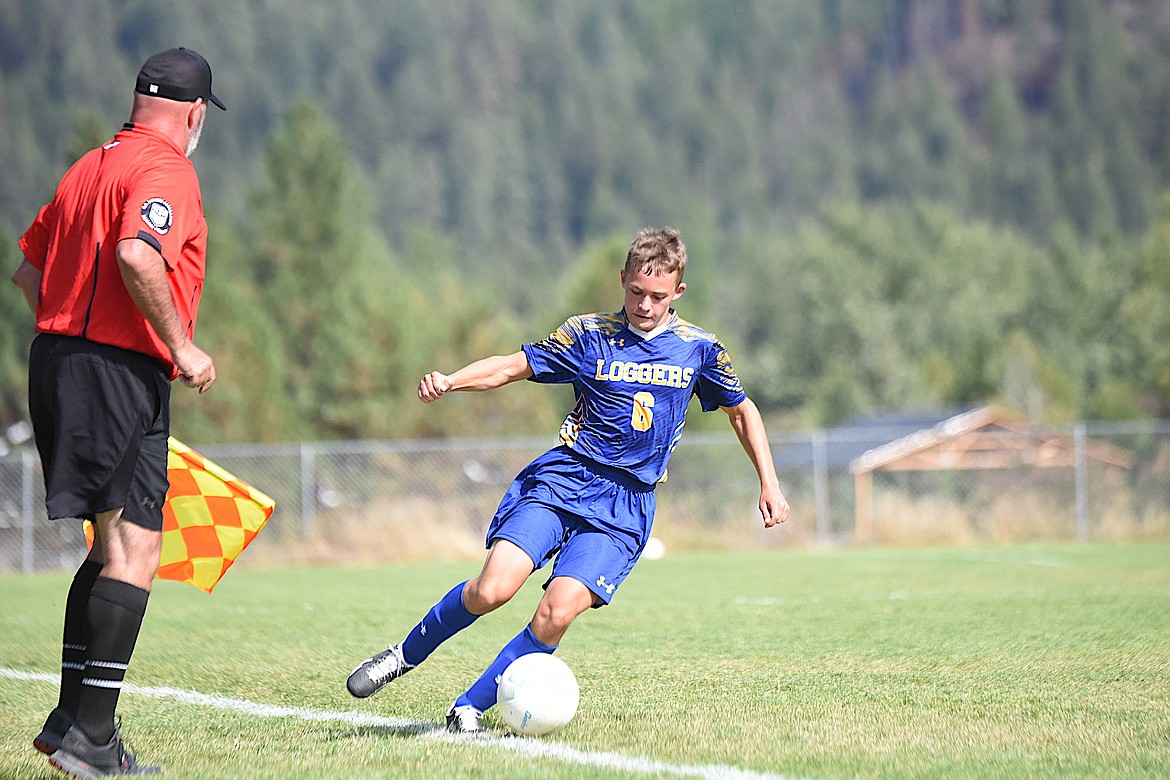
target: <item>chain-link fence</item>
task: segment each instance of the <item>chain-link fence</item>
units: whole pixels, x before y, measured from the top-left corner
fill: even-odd
[[[757,515],[758,480],[734,435],[691,432],[672,457],[668,481],[660,487],[655,533],[670,550],[739,549],[818,544],[973,544],[1041,540],[1133,540],[1170,538],[1170,421],[1117,424],[1081,424],[1064,429],[948,430],[945,422],[925,429],[899,425],[814,431],[773,436],[772,446],[792,515],[784,526],[764,531]],[[513,475],[551,444],[547,438],[381,441],[195,447],[208,457],[275,498],[278,507],[269,523],[240,562],[363,562],[467,558],[480,556],[487,523]],[[0,456],[0,572],[74,567],[84,554],[84,539],[77,523],[46,521],[39,460],[28,444]]]

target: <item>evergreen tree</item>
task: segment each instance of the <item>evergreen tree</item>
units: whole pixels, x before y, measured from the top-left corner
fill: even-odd
[[[1138,380],[1142,403],[1150,414],[1160,417],[1170,416],[1170,193],[1166,193],[1151,231],[1141,251],[1138,269],[1136,290],[1123,304],[1124,319],[1136,341]]]
[[[352,410],[365,371],[371,370],[366,336],[374,310],[369,307],[367,290],[392,286],[395,282],[385,257],[371,251],[368,202],[354,179],[339,133],[316,106],[302,102],[292,109],[273,139],[266,161],[266,176],[253,197],[255,253],[247,269],[258,292],[259,304],[281,336],[269,347],[279,358],[273,368],[280,380],[280,396],[288,400],[287,432],[299,437],[358,435],[369,430],[368,421]]]
[[[15,241],[0,226],[0,268],[2,272],[0,287],[0,436],[7,426],[28,418],[28,381],[27,366],[29,346],[34,335],[34,318],[21,291],[7,279],[20,263],[21,254]]]
[[[488,417],[478,400],[461,400],[452,416],[427,415],[411,398],[420,370],[455,366],[482,353],[508,350],[556,325],[565,299],[610,301],[599,262],[643,225],[680,227],[694,260],[682,313],[720,333],[756,399],[770,412],[826,417],[880,405],[920,405],[1003,396],[1053,419],[1091,411],[1112,416],[1165,408],[1158,391],[1160,290],[1150,264],[1158,193],[1170,184],[1170,32],[1161,4],[1083,0],[948,0],[938,3],[825,0],[819,3],[681,0],[634,2],[340,0],[329,4],[255,4],[41,3],[12,0],[0,15],[0,227],[17,235],[78,153],[107,138],[126,117],[134,74],[147,54],[174,45],[173,30],[209,58],[230,111],[211,114],[197,161],[213,242],[200,334],[225,377],[214,394],[198,400],[176,392],[179,424],[196,438],[294,438],[531,428],[557,405],[517,388],[519,426]],[[16,305],[2,315],[14,329],[23,316]]]

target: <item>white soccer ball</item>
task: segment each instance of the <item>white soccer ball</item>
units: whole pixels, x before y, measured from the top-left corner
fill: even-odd
[[[536,652],[521,656],[513,661],[500,677],[497,690],[497,704],[501,716],[510,728],[523,735],[541,736],[553,733],[568,724],[575,715],[579,702],[579,688],[574,673],[563,661],[550,654]]]
[[[657,537],[651,537],[647,542],[645,546],[641,557],[650,560],[658,560],[663,558],[666,553],[666,548],[664,543]]]

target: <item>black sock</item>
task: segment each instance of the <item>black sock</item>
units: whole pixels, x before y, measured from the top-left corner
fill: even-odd
[[[64,619],[61,661],[61,679],[59,699],[57,709],[72,721],[76,718],[81,684],[88,647],[87,607],[91,591],[103,565],[87,559],[78,568],[68,593]]]
[[[115,711],[127,667],[133,652],[147,604],[149,592],[125,582],[99,577],[92,588],[87,610],[88,654],[80,691],[77,724],[92,741],[99,745],[107,743],[113,735]]]

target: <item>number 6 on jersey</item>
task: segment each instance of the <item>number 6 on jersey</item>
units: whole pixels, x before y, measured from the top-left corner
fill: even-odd
[[[648,431],[653,422],[653,408],[655,401],[652,393],[643,391],[634,394],[631,421],[631,425],[634,430],[641,431]]]

